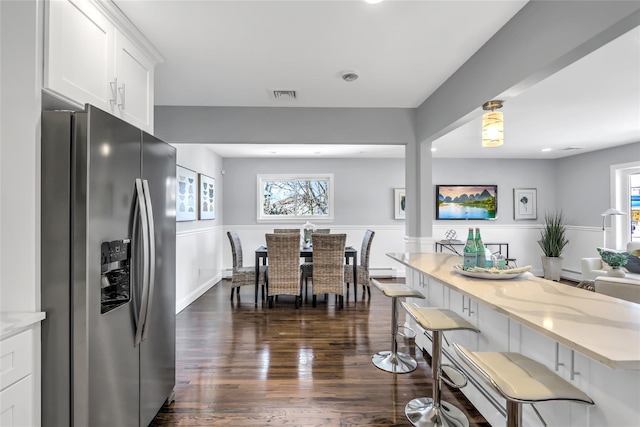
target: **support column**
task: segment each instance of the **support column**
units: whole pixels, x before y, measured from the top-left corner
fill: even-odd
[[[432,229],[434,202],[434,189],[432,183],[432,158],[430,142],[417,142],[406,146],[405,163],[407,206],[405,249],[409,252],[433,252],[433,245]]]

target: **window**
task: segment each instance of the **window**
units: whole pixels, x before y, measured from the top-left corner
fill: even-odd
[[[620,215],[612,216],[612,221],[611,225],[614,238],[614,244],[613,248],[624,249],[627,243],[637,239],[638,231],[638,226],[636,218],[640,218],[640,211],[638,207],[634,205],[634,194],[638,194],[636,188],[640,183],[638,177],[640,173],[640,162],[632,162],[623,164],[611,165],[611,185],[613,197],[611,206],[625,212],[625,215]]]
[[[257,179],[258,209],[258,221],[269,221],[273,220],[288,221],[297,219],[304,220],[333,219],[333,174],[316,174],[312,175],[258,175]]]

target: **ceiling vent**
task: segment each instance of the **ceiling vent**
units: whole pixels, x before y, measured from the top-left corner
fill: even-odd
[[[273,90],[273,96],[276,100],[279,99],[296,99],[297,95],[295,90]]]

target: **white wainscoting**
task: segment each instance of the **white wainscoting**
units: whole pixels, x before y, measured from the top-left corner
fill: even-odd
[[[194,230],[190,230],[176,233],[176,314],[181,311],[222,279],[222,252],[224,244],[227,239],[223,232],[222,227],[210,227]]]
[[[452,229],[456,231],[458,240],[465,241],[469,226],[480,227],[483,242],[504,242],[509,243],[509,256],[516,259],[519,266],[531,265],[533,274],[539,276],[543,275],[541,258],[543,254],[537,242],[539,240],[542,224],[538,223],[519,222],[514,224],[493,224],[489,222],[485,224],[468,224],[463,222],[459,225],[441,225],[436,222],[433,227],[434,241],[443,240],[447,230]],[[598,256],[595,248],[602,245],[602,229],[595,227],[587,227],[567,226],[567,234],[569,242],[563,253],[563,262],[562,277],[579,281],[581,276],[580,258]]]
[[[291,228],[299,225],[283,224],[271,225],[222,226],[177,232],[176,279],[177,296],[176,309],[177,313],[194,301],[224,277],[229,277],[232,263],[230,246],[226,232],[232,229],[238,232],[242,241],[244,265],[255,265],[255,248],[265,244],[265,234],[273,231],[273,228]],[[376,232],[373,240],[370,261],[370,269],[374,277],[405,277],[405,268],[385,255],[390,252],[405,252],[410,238],[406,237],[404,223],[394,226],[378,226],[374,225],[360,226],[329,226],[334,233],[347,233],[347,244],[360,249],[365,231],[370,228]],[[542,224],[537,223],[497,224],[479,224],[484,242],[509,242],[509,255],[517,260],[518,265],[532,265],[532,273],[539,276],[543,275],[541,261],[542,252],[537,242]],[[602,230],[597,227],[580,227],[568,226],[569,245],[565,250],[562,277],[579,281],[581,277],[580,258],[597,256],[596,248],[602,244]],[[469,223],[443,225],[437,222],[433,226],[433,241],[443,240],[447,230],[455,229],[459,240],[465,240]]]
[[[602,247],[602,229],[597,227],[589,227],[567,226],[567,233],[569,243],[563,253],[563,266],[561,275],[566,278],[578,281],[582,279],[581,264],[581,259],[587,257],[599,257],[596,247]]]

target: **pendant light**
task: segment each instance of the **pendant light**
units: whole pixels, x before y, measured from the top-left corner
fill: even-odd
[[[492,100],[483,104],[483,110],[490,111],[483,115],[482,122],[482,147],[497,147],[503,145],[504,128],[503,117],[503,113],[494,110],[501,108],[503,101],[499,100]]]

